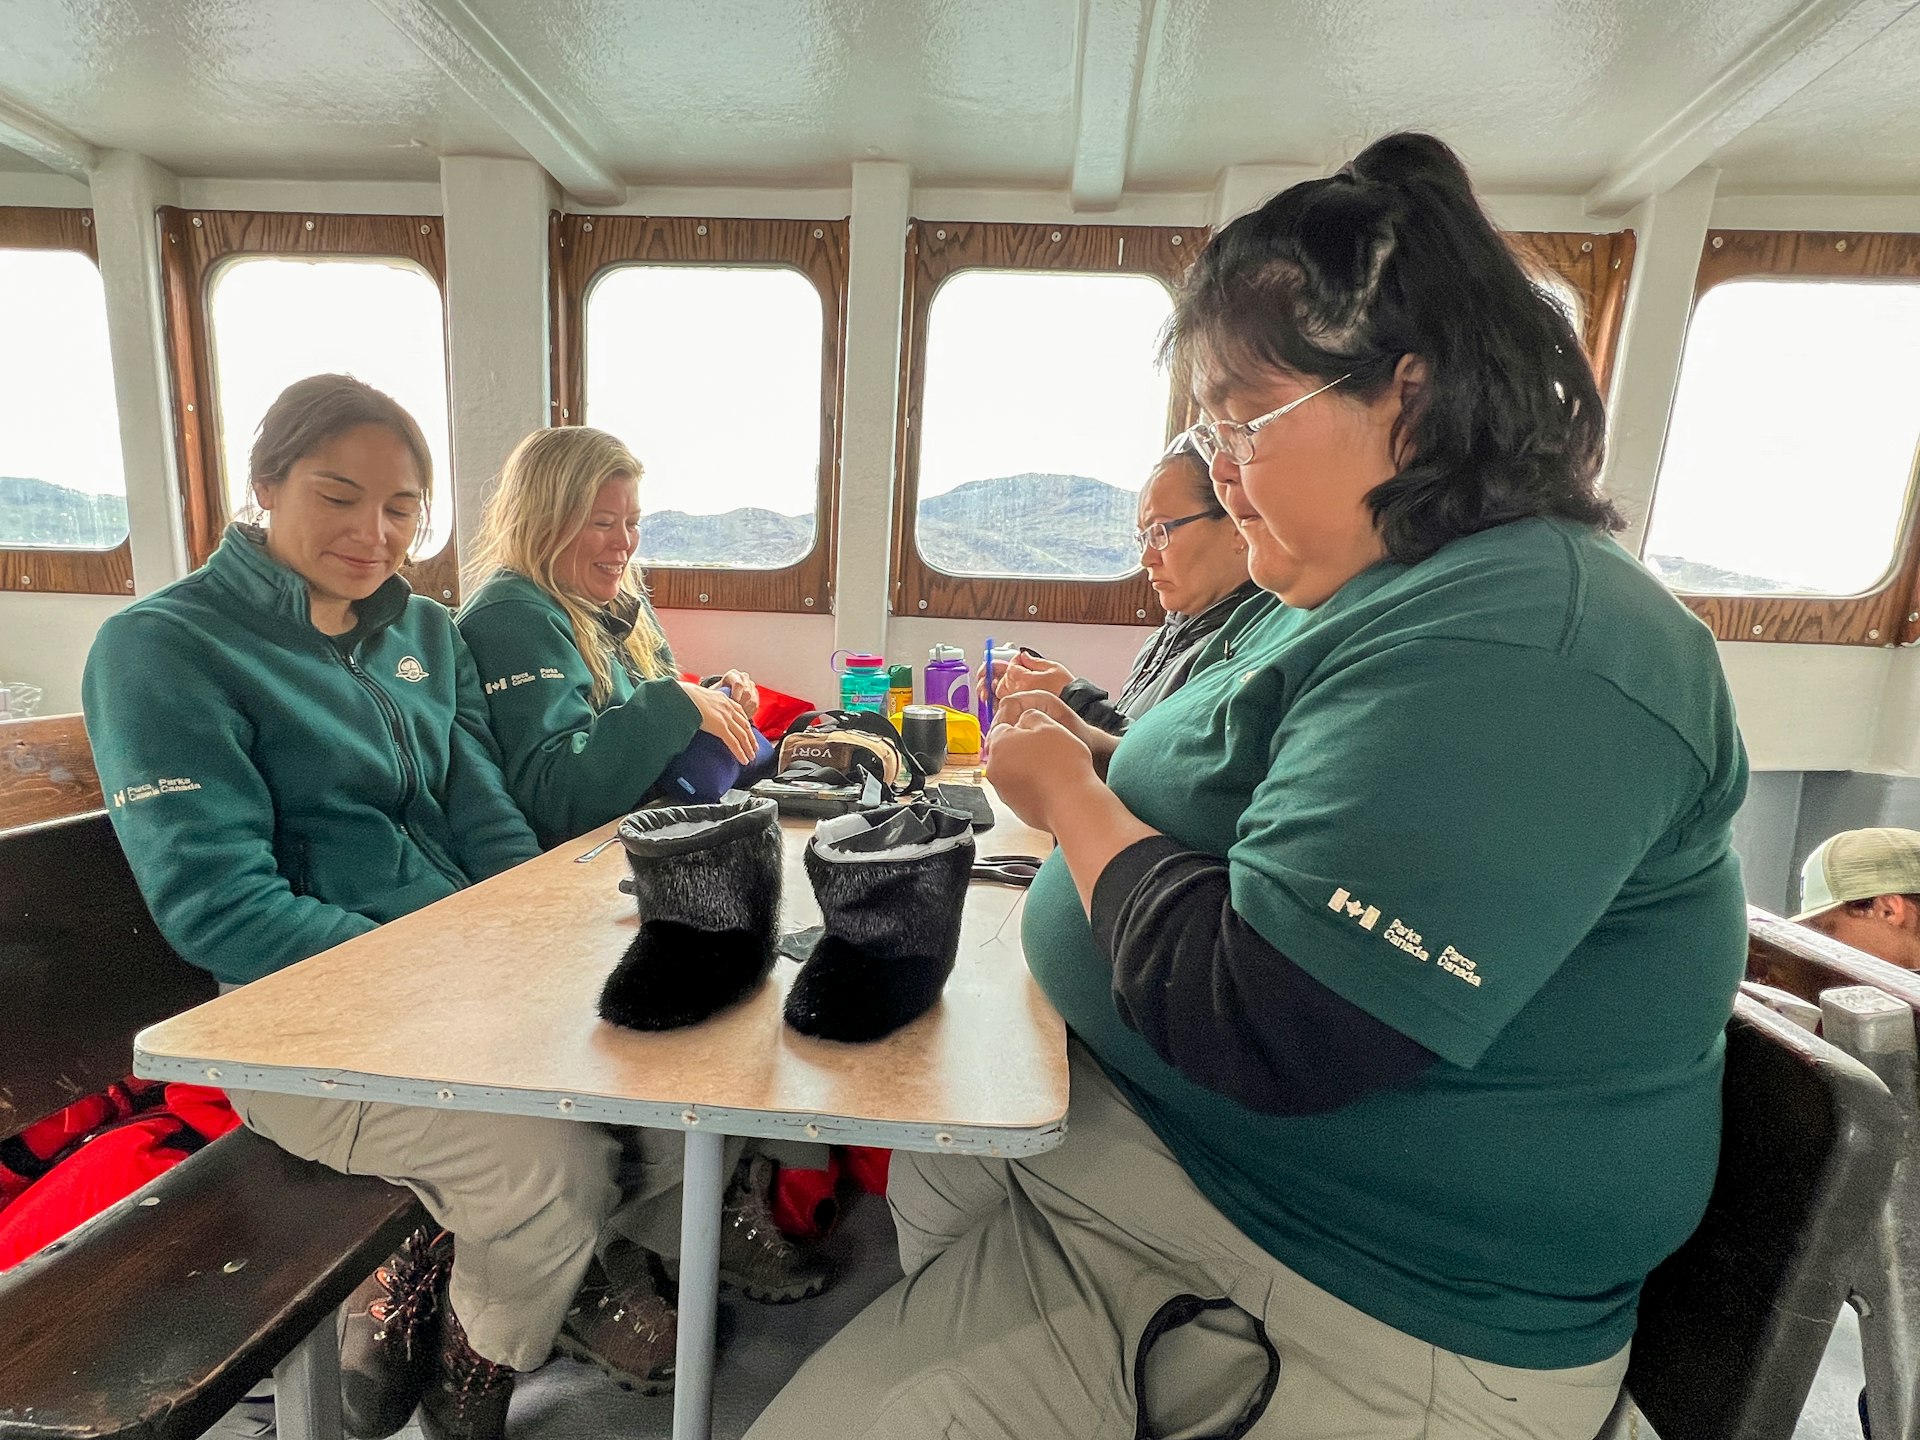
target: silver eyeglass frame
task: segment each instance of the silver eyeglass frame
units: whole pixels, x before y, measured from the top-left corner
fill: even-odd
[[[1254,435],[1270,423],[1298,408],[1317,396],[1351,378],[1350,372],[1274,410],[1246,422],[1223,420],[1197,422],[1183,434],[1190,438],[1195,450],[1209,466],[1220,453],[1224,453],[1235,465],[1249,464],[1255,456]]]

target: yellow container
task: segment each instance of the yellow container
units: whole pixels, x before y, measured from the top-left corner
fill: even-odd
[[[977,761],[981,748],[981,730],[977,719],[972,713],[946,708],[949,764]]]

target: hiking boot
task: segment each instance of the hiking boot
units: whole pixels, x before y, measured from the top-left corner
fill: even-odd
[[[340,1341],[342,1418],[344,1431],[356,1440],[382,1440],[398,1431],[412,1415],[429,1380],[437,1340],[438,1280],[452,1262],[452,1234],[423,1227],[417,1231],[349,1297]]]
[[[742,1159],[724,1201],[719,1249],[719,1279],[742,1292],[748,1299],[767,1304],[790,1303],[822,1293],[832,1282],[835,1272],[832,1262],[818,1252],[786,1237],[774,1222],[770,1200],[776,1169],[771,1157],[750,1154]]]
[[[420,1426],[427,1440],[505,1440],[506,1420],[516,1372],[509,1366],[489,1361],[472,1349],[461,1321],[445,1301],[444,1282],[439,1291],[442,1307],[439,1344],[436,1348],[434,1371],[420,1401]]]
[[[652,1397],[673,1390],[677,1339],[677,1310],[663,1293],[647,1252],[628,1246],[612,1260],[614,1274],[596,1257],[555,1342],[556,1352],[598,1368],[625,1389]]]

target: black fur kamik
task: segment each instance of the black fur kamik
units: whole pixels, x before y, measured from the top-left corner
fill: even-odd
[[[956,961],[966,888],[975,854],[969,817],[916,802],[822,822],[805,851],[805,865],[821,909],[824,933],[795,980],[784,1007],[787,1023],[807,1036],[841,1041],[871,1041],[884,1037],[929,1010],[938,1000]]]
[[[654,1032],[698,1023],[746,996],[769,975],[775,958],[782,866],[776,804],[770,799],[739,796],[710,805],[655,808],[636,812],[621,823],[619,835],[630,860],[641,928],[601,990],[598,1012],[611,1023]]]

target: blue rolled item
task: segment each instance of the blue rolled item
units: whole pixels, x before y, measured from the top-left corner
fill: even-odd
[[[720,738],[702,731],[668,764],[654,788],[652,796],[678,804],[714,804],[730,789],[747,787],[774,774],[776,763],[775,751],[767,739],[755,731],[755,759],[744,768]]]

